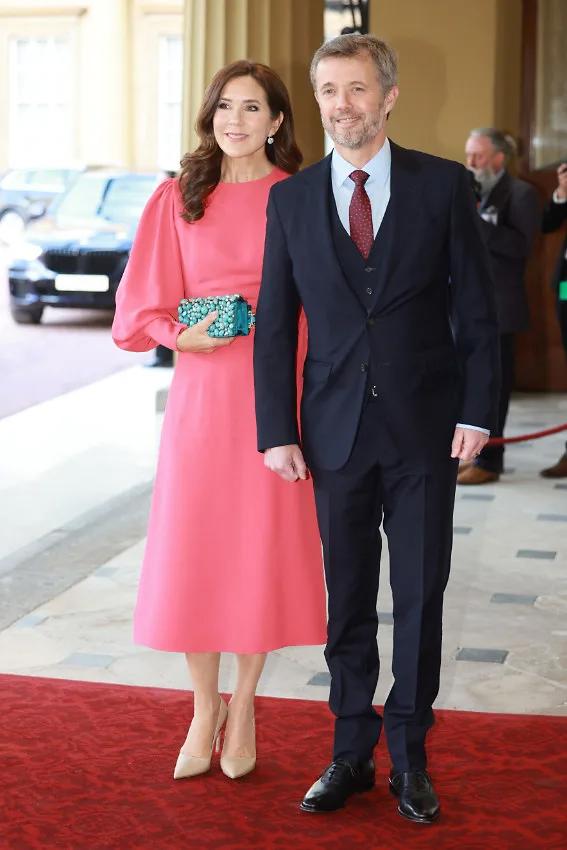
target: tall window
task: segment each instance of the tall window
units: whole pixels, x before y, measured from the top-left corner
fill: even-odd
[[[159,40],[158,125],[158,167],[167,170],[178,170],[181,155],[182,105],[183,46],[181,35],[163,35]]]
[[[535,88],[535,119],[532,134],[532,165],[537,169],[553,166],[564,160],[567,153],[567,52],[565,42],[567,22],[567,8],[564,0],[539,0],[537,7],[537,34]]]
[[[9,143],[11,165],[61,165],[70,163],[75,153],[74,124],[72,112],[72,63],[71,46],[68,40],[63,38],[13,38],[10,43],[9,57],[10,101]]]

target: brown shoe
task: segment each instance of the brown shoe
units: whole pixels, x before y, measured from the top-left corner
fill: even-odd
[[[540,475],[546,478],[562,478],[567,477],[567,453],[566,451],[554,466],[545,469],[540,472]]]
[[[498,481],[500,476],[498,473],[487,470],[479,466],[471,465],[459,473],[457,477],[457,483],[464,485],[480,485]]]

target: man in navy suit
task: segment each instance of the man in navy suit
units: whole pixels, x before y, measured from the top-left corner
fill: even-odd
[[[324,812],[340,808],[351,794],[374,786],[373,751],[384,723],[392,764],[390,786],[403,816],[426,823],[438,817],[439,803],[426,768],[425,736],[433,721],[432,705],[439,688],[443,596],[449,572],[457,462],[475,457],[486,443],[495,415],[498,387],[498,334],[488,256],[482,239],[468,174],[462,165],[398,147],[386,138],[386,120],[398,97],[396,57],[390,47],[372,36],[344,35],[324,44],[314,55],[311,76],[324,127],[336,144],[331,156],[273,187],[270,193],[262,285],[258,305],[254,360],[258,441],[266,466],[290,482],[313,475],[329,597],[328,639],[325,654],[331,675],[330,707],[336,717],[333,760],[300,803],[305,812]],[[388,538],[394,621],[393,684],[382,719],[372,706],[379,670],[376,605],[381,545],[380,522]],[[309,340],[301,403],[301,440],[297,420],[296,377],[297,318],[301,306],[308,317]]]

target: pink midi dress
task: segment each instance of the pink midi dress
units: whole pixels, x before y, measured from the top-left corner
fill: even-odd
[[[257,451],[254,401],[253,332],[212,353],[179,353],[168,397],[134,620],[134,641],[161,650],[188,652],[232,651],[238,653],[264,652],[288,645],[323,644],[326,639],[326,606],[321,551],[311,479],[290,484],[265,468],[262,455]],[[177,335],[186,327],[177,321],[177,307],[181,298],[240,293],[255,309],[260,285],[268,194],[271,186],[288,175],[276,168],[267,177],[243,183],[219,183],[208,199],[204,218],[191,224],[181,219],[182,199],[176,179],[164,181],[151,197],[142,216],[124,276],[118,289],[113,338],[120,348],[144,352],[160,344],[175,349]],[[306,349],[306,332],[300,321],[298,371]]]

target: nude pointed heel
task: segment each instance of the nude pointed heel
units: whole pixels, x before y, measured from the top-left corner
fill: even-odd
[[[249,757],[233,757],[225,755],[223,747],[223,752],[220,759],[220,764],[222,772],[229,778],[236,779],[240,778],[248,774],[254,770],[256,765],[256,755]],[[254,736],[255,734],[255,724],[253,720]]]
[[[210,754],[206,757],[197,757],[184,752],[182,747],[179,753],[173,775],[174,779],[178,779],[187,778],[203,774],[210,770],[213,751],[220,752],[221,733],[228,716],[228,709],[225,702],[221,697],[217,721],[211,745]]]

